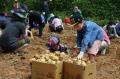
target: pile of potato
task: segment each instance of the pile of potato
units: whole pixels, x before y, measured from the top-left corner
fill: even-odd
[[[49,51],[49,54],[47,50],[47,53],[41,54],[40,55],[36,54],[30,61],[35,61],[44,63],[57,64],[62,62],[60,61],[63,61],[71,63],[78,65],[85,66],[90,62],[86,60],[88,59],[82,59],[72,58],[68,55],[63,52],[56,51],[55,53],[50,53]]]
[[[89,63],[91,62],[86,60],[87,59],[82,59],[72,58],[65,61],[66,62],[73,63],[74,64],[83,66],[87,66],[88,62]]]
[[[55,53],[51,53],[39,54],[41,55],[36,54],[32,59],[29,60],[31,61],[35,61],[45,63],[56,64],[60,63],[60,62],[65,60],[65,59],[70,57],[63,52],[59,53],[61,52],[57,51]]]

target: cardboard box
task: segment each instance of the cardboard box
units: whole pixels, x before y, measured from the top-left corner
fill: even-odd
[[[93,63],[86,65],[88,66],[84,67],[79,65],[71,64],[73,63],[64,62],[63,71],[63,75],[64,73],[63,78],[64,79],[96,79],[96,64],[95,63],[91,64]]]
[[[62,74],[63,66],[63,62],[62,62],[58,64],[50,64],[44,63],[33,61],[32,64],[32,79],[62,79]]]

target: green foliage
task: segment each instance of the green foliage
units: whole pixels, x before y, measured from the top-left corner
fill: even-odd
[[[54,14],[58,16],[63,20],[65,17],[69,17],[70,16],[66,14],[69,13],[65,11],[59,12],[61,11],[55,11]]]
[[[91,18],[95,20],[101,24],[103,25],[106,21],[107,20],[120,20],[120,5],[119,7],[120,0],[52,0],[52,2],[49,2],[49,4],[50,12],[55,13],[58,15],[59,13],[61,17],[62,15],[62,19],[65,16],[69,16],[73,13],[72,12],[74,5],[77,5],[82,12],[83,16],[86,18],[90,17]],[[20,0],[21,3],[26,3],[30,9],[36,10],[38,11],[42,11],[42,6],[43,0]],[[0,9],[1,13],[3,11],[11,11],[9,10],[13,7],[12,6],[14,0],[0,0],[0,4],[4,5],[5,3],[5,8]],[[94,18],[95,17],[97,18]]]

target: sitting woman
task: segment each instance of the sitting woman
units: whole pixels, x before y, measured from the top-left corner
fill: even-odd
[[[51,32],[53,32],[62,33],[60,32],[64,29],[62,20],[57,16],[55,16],[54,19],[53,19],[51,24],[49,24],[49,28]]]
[[[60,44],[60,38],[58,36],[54,35],[55,36],[51,36],[49,39],[48,44],[48,49],[52,52],[58,51],[63,52],[67,52],[67,46],[62,44]]]

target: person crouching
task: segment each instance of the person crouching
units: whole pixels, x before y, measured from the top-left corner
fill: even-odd
[[[6,24],[6,27],[3,32],[0,38],[0,46],[3,51],[12,52],[29,44],[30,42],[30,41],[25,35],[26,28],[25,17],[25,13],[18,13],[14,12],[13,14],[12,12],[12,16],[11,21]]]
[[[67,46],[62,44],[60,44],[60,38],[58,36],[54,35],[50,37],[48,41],[48,49],[52,52],[58,51],[63,52],[67,52]]]
[[[53,19],[51,24],[49,24],[49,28],[51,32],[53,32],[62,33],[60,32],[64,29],[62,20],[57,16],[55,16],[54,19]]]

